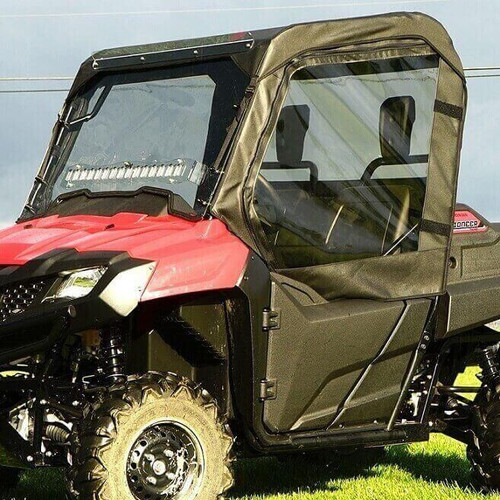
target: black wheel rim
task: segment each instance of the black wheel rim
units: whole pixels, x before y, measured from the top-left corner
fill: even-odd
[[[165,500],[169,499],[184,500],[194,498],[199,490],[204,470],[204,463],[203,450],[197,437],[192,431],[182,424],[175,422],[161,422],[146,428],[136,440],[129,454],[127,465],[127,476],[129,487],[137,500]]]

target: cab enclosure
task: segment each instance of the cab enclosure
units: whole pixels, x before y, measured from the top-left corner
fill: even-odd
[[[464,442],[484,485],[498,486],[497,462],[482,453],[484,443],[498,442],[496,420],[483,424],[500,385],[498,350],[500,335],[487,325],[498,318],[500,236],[495,227],[470,208],[456,205],[457,182],[467,90],[461,62],[444,27],[421,13],[398,13],[362,18],[314,22],[254,32],[99,51],[82,64],[56,124],[46,156],[18,224],[0,233],[0,334],[1,392],[0,442],[24,466],[67,465],[69,492],[76,498],[215,498],[231,485],[231,447],[241,456],[376,446],[426,440],[430,431],[441,431]],[[479,365],[483,368],[481,387],[456,387],[455,379],[466,367]],[[476,394],[475,401],[460,394]]]

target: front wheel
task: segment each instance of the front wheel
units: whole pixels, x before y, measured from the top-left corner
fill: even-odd
[[[73,454],[73,464],[68,474],[70,496],[83,500],[216,500],[232,485],[232,476],[230,468],[230,455],[233,439],[230,432],[215,403],[207,393],[187,380],[173,375],[162,376],[149,374],[132,378],[124,384],[114,386],[101,398],[100,403],[91,410],[74,439]]]

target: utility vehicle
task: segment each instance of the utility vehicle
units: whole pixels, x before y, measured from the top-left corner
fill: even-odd
[[[45,158],[17,225],[0,232],[0,440],[4,449],[0,484],[14,483],[18,468],[65,466],[71,498],[102,500],[216,499],[232,486],[232,458],[382,446],[427,440],[431,432],[440,432],[466,443],[476,476],[484,488],[500,487],[500,334],[487,325],[500,317],[500,228],[455,200],[466,97],[463,67],[443,26],[420,13],[397,13],[363,18],[318,22],[256,32],[99,51],[82,64],[58,119]],[[479,387],[457,387],[454,380],[467,366],[481,366]]]

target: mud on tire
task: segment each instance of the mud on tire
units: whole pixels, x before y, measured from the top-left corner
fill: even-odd
[[[73,465],[67,472],[67,484],[70,497],[82,500],[124,500],[149,499],[153,500],[169,498],[169,494],[157,494],[165,484],[165,464],[169,461],[162,459],[155,461],[149,457],[161,451],[161,439],[168,434],[168,443],[176,436],[169,434],[168,426],[179,428],[180,442],[188,435],[198,444],[190,449],[199,447],[198,454],[203,457],[203,464],[197,477],[188,483],[198,485],[172,494],[177,499],[192,498],[210,500],[218,498],[232,486],[231,449],[234,441],[230,431],[215,402],[206,392],[188,380],[174,375],[149,374],[130,377],[127,382],[113,386],[100,395],[99,402],[89,407],[80,429],[73,435],[72,452]],[[149,469],[139,477],[130,474],[131,467],[138,468],[142,471]],[[148,488],[158,478],[157,492],[151,492]],[[148,460],[155,463],[157,476],[152,472]],[[169,448],[165,453],[169,456],[177,456]],[[133,458],[143,452],[146,458]],[[148,474],[155,477],[147,477],[144,483],[143,476]],[[187,473],[183,472],[180,477],[186,477]],[[183,459],[181,463],[189,462]]]
[[[472,429],[474,433],[473,443],[468,446],[467,451],[468,458],[472,462],[474,481],[484,492],[500,490],[500,396],[489,390],[483,390],[478,395],[475,401],[475,406],[472,425]]]

